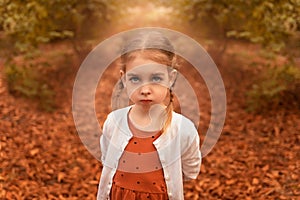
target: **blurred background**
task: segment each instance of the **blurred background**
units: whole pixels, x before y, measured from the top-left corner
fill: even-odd
[[[97,186],[101,172],[101,164],[85,148],[78,137],[72,116],[72,90],[77,70],[84,59],[91,50],[102,41],[119,32],[141,27],[160,27],[182,32],[200,43],[210,55],[218,67],[223,78],[227,95],[227,113],[225,125],[219,141],[211,153],[204,158],[200,174],[196,180],[185,184],[185,199],[300,199],[300,146],[300,0],[255,0],[251,1],[233,0],[176,0],[172,1],[160,0],[146,1],[122,0],[51,0],[0,0],[0,6],[0,154],[0,199],[96,199]],[[188,77],[197,94],[201,109],[201,117],[199,132],[202,139],[210,121],[210,99],[200,75],[194,70],[182,67],[181,73]],[[108,90],[119,78],[118,69],[112,66],[107,69],[99,84],[98,99],[110,99],[112,91]],[[110,102],[101,104],[97,112],[100,125],[111,110]]]

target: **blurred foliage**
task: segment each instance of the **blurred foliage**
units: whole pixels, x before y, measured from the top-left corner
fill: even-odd
[[[13,62],[8,62],[6,65],[5,70],[9,91],[13,94],[18,96],[20,95],[29,98],[37,99],[39,103],[40,108],[46,111],[53,111],[55,107],[54,94],[50,87],[44,81],[40,79],[40,76],[36,68],[36,66],[31,63],[27,65],[17,65]],[[48,65],[45,62],[44,65]]]
[[[195,27],[194,32],[204,32],[209,30],[212,35],[220,35],[224,38],[229,37],[243,38],[253,42],[259,43],[275,51],[279,51],[291,40],[297,38],[291,44],[297,44],[297,49],[300,44],[300,0],[255,0],[251,1],[237,0],[228,1],[226,0],[177,0],[173,1],[159,0],[155,0],[150,2],[130,0],[126,1],[116,0],[88,0],[84,1],[76,0],[0,0],[0,31],[3,30],[13,43],[15,48],[22,52],[27,51],[29,47],[34,47],[42,43],[64,38],[74,38],[78,40],[83,37],[88,38],[92,34],[97,34],[93,27],[104,28],[100,26],[106,21],[111,20],[115,21],[119,20],[123,22],[127,21],[131,14],[137,12],[142,17],[129,20],[132,23],[136,23],[147,18],[155,18],[154,14],[148,13],[155,9],[155,15],[159,15],[161,9],[162,15],[160,21],[162,22],[171,16],[179,23],[180,21],[184,23],[189,22]],[[144,9],[144,12],[136,7]]]
[[[227,38],[235,38],[245,40],[262,45],[265,58],[270,59],[275,61],[276,54],[284,54],[291,62],[283,66],[269,67],[265,67],[263,71],[268,71],[262,75],[247,95],[248,105],[248,109],[252,111],[258,111],[269,108],[273,106],[288,106],[293,105],[300,108],[300,90],[299,69],[294,62],[294,58],[300,57],[300,0],[255,0],[251,1],[239,0],[234,0],[230,1],[224,0],[177,0],[176,5],[177,9],[182,10],[180,15],[191,23],[195,28],[195,32],[202,32],[203,35],[210,36],[225,41],[221,54],[226,48],[226,42]]]
[[[178,0],[175,4],[177,9],[181,9],[185,16],[184,17],[191,22],[191,24],[195,26],[195,31],[206,31],[205,28],[209,28],[209,34],[215,35],[220,35],[224,38],[229,37],[243,38],[255,43],[259,43],[268,48],[274,51],[278,51],[282,49],[288,41],[297,36],[299,36],[300,26],[300,0],[254,0],[250,1],[240,0],[234,0],[230,1],[224,0]],[[300,39],[298,38],[296,42],[300,48]],[[202,27],[203,28],[197,30],[197,26]]]
[[[288,107],[292,106],[298,110],[300,107],[300,69],[291,63],[283,66],[275,66],[271,67],[269,66],[267,72],[263,73],[257,82],[247,94],[248,111],[252,111],[256,112],[265,110],[273,107],[277,108],[284,107]]]
[[[82,42],[93,36],[95,30],[90,28],[101,23],[106,20],[107,9],[105,0],[85,0],[87,1],[76,0],[0,0],[0,30],[1,48],[4,50],[0,53],[5,56],[6,60],[5,67],[6,78],[9,86],[9,91],[13,94],[27,97],[37,99],[44,110],[50,111],[54,109],[54,91],[44,81],[40,79],[38,70],[40,63],[30,61],[41,59],[47,55],[41,53],[38,48],[40,44],[52,42],[64,39],[71,39],[74,49],[78,54],[84,46]],[[15,58],[17,55],[21,55],[25,58],[22,63],[16,61]],[[45,65],[49,65],[53,60],[49,60]]]
[[[85,1],[75,0],[50,0],[52,1],[44,0],[0,0],[0,29],[6,34],[13,45],[14,48],[20,52],[24,52],[29,51],[38,46],[38,44],[45,43],[58,39],[77,37],[84,36],[83,31],[87,34],[89,29],[84,29],[84,26],[89,25],[88,21],[92,21],[95,22],[95,19],[105,18],[106,6],[104,2],[100,0],[89,0]]]

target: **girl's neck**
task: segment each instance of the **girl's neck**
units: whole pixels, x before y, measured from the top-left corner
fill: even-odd
[[[132,124],[137,128],[143,131],[157,131],[162,129],[166,117],[165,106],[159,105],[158,104],[152,106],[147,109],[134,105],[131,109],[129,113],[129,118]]]

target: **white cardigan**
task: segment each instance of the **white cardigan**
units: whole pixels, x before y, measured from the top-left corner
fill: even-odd
[[[154,141],[153,143],[156,148],[163,168],[164,176],[167,188],[168,196],[170,200],[184,200],[183,187],[183,180],[196,179],[199,172],[200,172],[201,156],[199,145],[199,138],[198,133],[193,123],[185,117],[177,113],[173,112],[172,117],[172,121],[167,131]],[[103,128],[103,133],[100,138],[100,146],[102,154],[101,159],[103,166],[102,172],[98,189],[97,200],[109,200],[109,196],[114,175],[117,169],[119,160],[123,152],[129,141],[133,136],[129,128],[127,118],[130,106],[111,112],[104,123]]]

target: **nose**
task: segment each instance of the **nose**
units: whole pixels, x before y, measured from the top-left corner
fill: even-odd
[[[145,95],[146,96],[151,94],[151,90],[149,86],[150,85],[145,85],[140,88],[140,93],[141,95]]]

